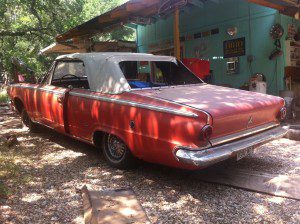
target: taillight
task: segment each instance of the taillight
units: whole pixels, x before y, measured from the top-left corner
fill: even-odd
[[[211,139],[212,131],[212,127],[209,125],[205,125],[202,129],[200,133],[200,140],[205,141],[209,141],[210,137]]]
[[[277,117],[280,121],[283,121],[286,117],[287,111],[286,113],[286,108],[285,107],[281,108],[281,109],[278,114]]]

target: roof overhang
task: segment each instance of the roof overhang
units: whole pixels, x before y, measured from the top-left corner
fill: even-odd
[[[138,25],[145,25],[153,23],[158,18],[171,14],[174,6],[188,10],[190,6],[203,7],[205,1],[199,0],[174,0],[170,1],[166,0],[131,0],[115,8],[84,23],[71,29],[68,31],[56,37],[56,43],[42,50],[43,53],[63,53],[86,52],[91,48],[85,43],[90,41],[90,38],[100,33],[106,33],[112,31],[112,30],[125,25],[134,28]],[[277,10],[281,13],[297,18],[299,17],[299,6],[300,8],[299,0],[247,0],[250,2],[263,6],[272,8]],[[109,42],[105,44],[101,43],[104,49],[113,44]],[[207,0],[216,3],[220,0]],[[70,41],[75,43],[70,45]],[[98,45],[101,50],[102,48]]]
[[[299,19],[300,15],[299,16],[300,10],[300,1],[298,0],[248,0],[249,2],[257,4],[263,6],[271,8],[278,10],[281,14],[283,14]]]
[[[87,39],[99,33],[105,33],[110,31],[125,24],[133,22],[142,23],[150,23],[149,18],[155,14],[156,14],[160,6],[161,0],[131,0],[122,5],[115,8],[84,23],[56,37],[56,42],[61,42],[66,41],[73,38],[78,38]]]
[[[54,53],[61,54],[81,53],[92,52],[90,51],[99,52],[113,52],[117,51],[122,52],[135,52],[136,50],[136,43],[134,42],[122,41],[115,41],[95,42],[87,41],[83,40],[83,41],[76,42],[68,41],[69,42],[54,43],[40,51],[40,54],[50,54]]]
[[[130,0],[122,5],[115,8],[84,23],[56,37],[56,42],[61,42],[76,38],[87,39],[97,34],[101,33],[105,33],[124,25],[129,24],[129,26],[135,28],[131,25],[145,25],[153,23],[157,17],[164,17],[171,14],[175,10],[175,6],[181,9],[187,9],[192,6],[203,7],[205,1],[199,0],[171,0],[173,1],[165,0]],[[218,0],[205,0],[217,3],[220,1]]]

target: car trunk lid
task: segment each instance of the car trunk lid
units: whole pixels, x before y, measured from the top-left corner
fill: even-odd
[[[213,122],[213,134],[212,138],[215,138],[239,132],[269,123],[277,122],[277,114],[284,104],[281,98],[269,95],[229,88],[204,84],[198,85],[180,86],[155,89],[148,89],[136,91],[134,92],[146,96],[159,98],[171,101],[197,109],[206,111],[212,116]]]

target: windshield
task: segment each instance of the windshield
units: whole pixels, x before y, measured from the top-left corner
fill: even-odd
[[[168,86],[173,86],[182,85],[203,83],[203,81],[201,80],[184,66],[181,62],[177,61],[176,63],[172,62],[164,61],[121,61],[119,65],[124,75],[132,89],[139,88],[159,87]]]

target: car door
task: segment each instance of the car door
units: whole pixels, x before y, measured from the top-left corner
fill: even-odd
[[[44,81],[38,88],[39,92],[39,106],[40,122],[47,126],[51,127],[60,132],[64,132],[64,121],[63,117],[64,105],[64,98],[65,94],[68,90],[68,88],[62,85],[58,85],[54,84],[52,80],[60,77],[61,72],[61,66],[62,68],[61,62],[57,61],[54,65],[48,76]]]
[[[43,104],[41,113],[44,118],[46,123],[47,122],[51,124],[49,125],[58,131],[63,132],[70,134],[70,128],[68,114],[70,114],[69,108],[72,114],[77,107],[76,103],[70,102],[70,97],[69,92],[74,89],[81,88],[86,88],[87,79],[85,75],[85,71],[83,62],[79,60],[64,59],[56,62],[50,79],[45,85],[41,87],[41,90],[45,92],[42,96],[43,98],[42,100]]]

